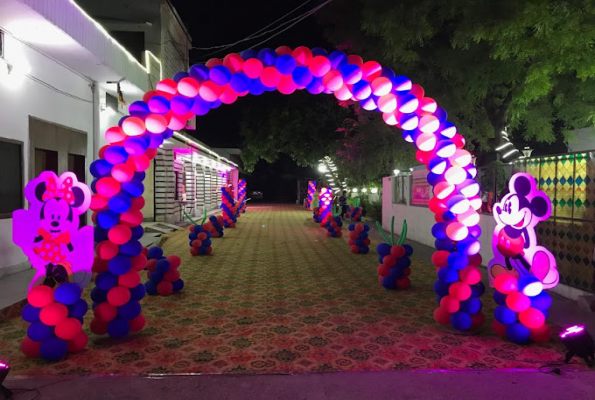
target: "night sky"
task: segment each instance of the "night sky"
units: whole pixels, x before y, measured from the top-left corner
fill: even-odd
[[[189,31],[192,38],[194,47],[212,47],[236,42],[263,28],[306,1],[304,0],[264,1],[228,0],[201,2],[194,0],[171,0]],[[264,107],[280,99],[274,93],[266,93],[257,98],[253,96],[245,96],[232,105],[224,105],[197,119],[197,129],[194,136],[211,147],[241,147],[240,125],[243,112],[248,107],[253,106],[258,102],[259,106]],[[279,161],[271,165],[261,160],[252,174],[246,176],[250,190],[259,190],[264,191],[266,201],[291,202],[295,201],[296,195],[297,179],[316,179],[317,172],[310,168],[300,168],[288,157],[282,156]],[[213,57],[221,58],[232,52],[238,53],[249,48],[260,49],[266,47],[275,48],[284,44],[293,48],[299,46],[332,48],[324,38],[323,29],[316,21],[315,16],[310,16],[294,26],[263,44],[257,45],[262,41],[269,38],[274,32],[212,54],[215,50],[191,50],[190,55],[190,64],[204,62]],[[323,0],[312,0],[282,21],[287,21],[321,4]],[[266,30],[278,26],[278,22]]]

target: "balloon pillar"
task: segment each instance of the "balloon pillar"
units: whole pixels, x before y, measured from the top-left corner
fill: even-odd
[[[509,181],[509,192],[493,208],[494,217],[497,224],[493,233],[492,246],[494,257],[488,264],[490,283],[496,289],[494,299],[498,305],[495,311],[495,320],[492,328],[500,335],[516,343],[526,343],[531,340],[538,342],[548,341],[551,336],[551,329],[545,324],[552,301],[550,295],[542,290],[555,287],[559,280],[559,276],[555,258],[549,250],[538,245],[535,228],[538,223],[547,219],[551,214],[552,206],[549,197],[537,188],[536,180],[530,175],[525,173],[516,173]]]
[[[238,207],[239,213],[245,213],[247,204],[246,203],[246,195],[247,185],[245,180],[241,178],[238,182],[238,188],[239,196],[238,201],[239,205]]]
[[[148,280],[145,284],[147,294],[152,295],[157,295],[166,296],[180,291],[184,288],[184,283],[180,276],[178,269],[181,264],[180,256],[172,255],[166,258],[163,254],[163,250],[159,247],[151,247],[148,252],[147,273]],[[140,305],[137,310],[140,312]]]
[[[314,194],[316,190],[316,182],[314,181],[309,181],[308,184],[308,189],[306,202],[306,206],[308,210],[312,210],[312,203]]]
[[[65,172],[59,177],[53,172],[45,171],[25,186],[25,196],[30,205],[29,209],[16,210],[13,214],[13,240],[23,251],[28,258],[36,273],[29,287],[27,298],[28,304],[22,309],[22,318],[29,323],[27,335],[21,343],[21,349],[26,356],[42,358],[49,361],[59,361],[69,352],[78,352],[87,346],[88,335],[82,330],[83,318],[88,310],[88,304],[81,298],[82,290],[90,281],[93,262],[93,228],[89,226],[79,227],[80,217],[88,208],[91,202],[91,192],[86,185],[78,181],[74,172]]]
[[[205,208],[204,217],[200,224],[195,223],[188,215],[185,216],[193,223],[189,228],[190,232],[188,236],[189,240],[190,252],[193,256],[202,255],[209,255],[212,253],[211,240],[213,228],[211,221],[207,222],[207,212]]]
[[[369,246],[371,242],[368,237],[368,233],[370,228],[367,224],[350,224],[348,228],[350,232],[348,242],[349,248],[351,253],[356,254],[367,254],[369,251]]]
[[[394,217],[391,218],[391,237],[386,236],[379,222],[376,222],[378,230],[385,240],[385,243],[382,243],[377,246],[378,259],[380,264],[377,268],[379,282],[385,289],[408,289],[411,284],[409,276],[411,271],[410,269],[411,261],[409,257],[413,254],[413,248],[409,245],[404,243],[407,232],[407,225],[404,219],[402,232],[397,243],[394,239]]]
[[[331,211],[333,196],[332,189],[329,187],[321,187],[319,195],[319,213],[321,221],[326,221],[327,217],[330,215]]]
[[[221,205],[224,222],[224,226],[227,228],[234,228],[237,221],[236,212],[236,203],[234,199],[233,188],[230,184],[221,188],[222,194],[222,203]]]

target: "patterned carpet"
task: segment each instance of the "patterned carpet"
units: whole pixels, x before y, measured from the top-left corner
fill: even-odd
[[[213,255],[209,257],[191,257],[188,250],[187,231],[178,231],[165,238],[164,249],[167,254],[179,254],[182,258],[181,274],[187,285],[182,293],[168,297],[147,297],[142,302],[148,325],[141,333],[119,341],[91,336],[91,342],[85,351],[53,364],[25,358],[19,351],[19,342],[25,335],[26,325],[18,318],[0,324],[0,356],[10,361],[14,375],[189,373],[272,373],[406,369],[457,369],[536,368],[543,364],[560,360],[562,348],[558,341],[540,345],[518,346],[502,340],[489,330],[493,308],[490,291],[483,296],[488,326],[480,336],[452,335],[435,326],[432,316],[436,303],[432,288],[435,272],[432,266],[413,257],[412,270],[413,287],[407,292],[386,291],[377,283],[375,254],[355,255],[349,253],[345,236],[340,239],[326,238],[326,232],[312,223],[310,214],[297,206],[252,206],[239,220],[237,228],[225,230],[225,238],[213,240]]]

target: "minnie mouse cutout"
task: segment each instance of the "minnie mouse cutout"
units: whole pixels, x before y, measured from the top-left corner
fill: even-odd
[[[490,283],[492,287],[495,276],[506,273],[518,277],[531,274],[538,278],[543,284],[544,289],[553,288],[559,281],[559,277],[554,256],[545,248],[538,245],[535,232],[535,227],[539,222],[547,219],[551,213],[551,202],[545,193],[536,188],[536,181],[531,175],[524,173],[517,173],[510,178],[509,185],[509,193],[502,198],[500,202],[494,205],[493,213],[497,224],[494,230],[492,242],[494,257],[488,264]]]
[[[25,189],[25,196],[31,205],[28,210],[16,210],[13,214],[13,242],[21,248],[37,272],[30,285],[29,290],[39,282],[49,286],[69,281],[77,283],[83,289],[90,281],[94,255],[93,247],[94,243],[93,227],[85,226],[79,229],[80,217],[89,207],[91,202],[91,192],[85,184],[79,182],[73,172],[65,172],[59,177],[51,171],[45,171],[28,183]]]

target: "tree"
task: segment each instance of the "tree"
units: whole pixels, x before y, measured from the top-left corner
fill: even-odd
[[[450,113],[449,117],[466,137],[470,148],[492,149],[503,129],[510,127],[520,133],[523,140],[533,139],[544,142],[555,141],[554,123],[560,123],[564,132],[595,123],[595,4],[588,0],[473,0],[434,1],[429,0],[346,0],[331,4],[321,18],[324,24],[329,25],[328,37],[339,46],[347,46],[353,51],[393,66],[398,73],[407,75],[420,84]]]

